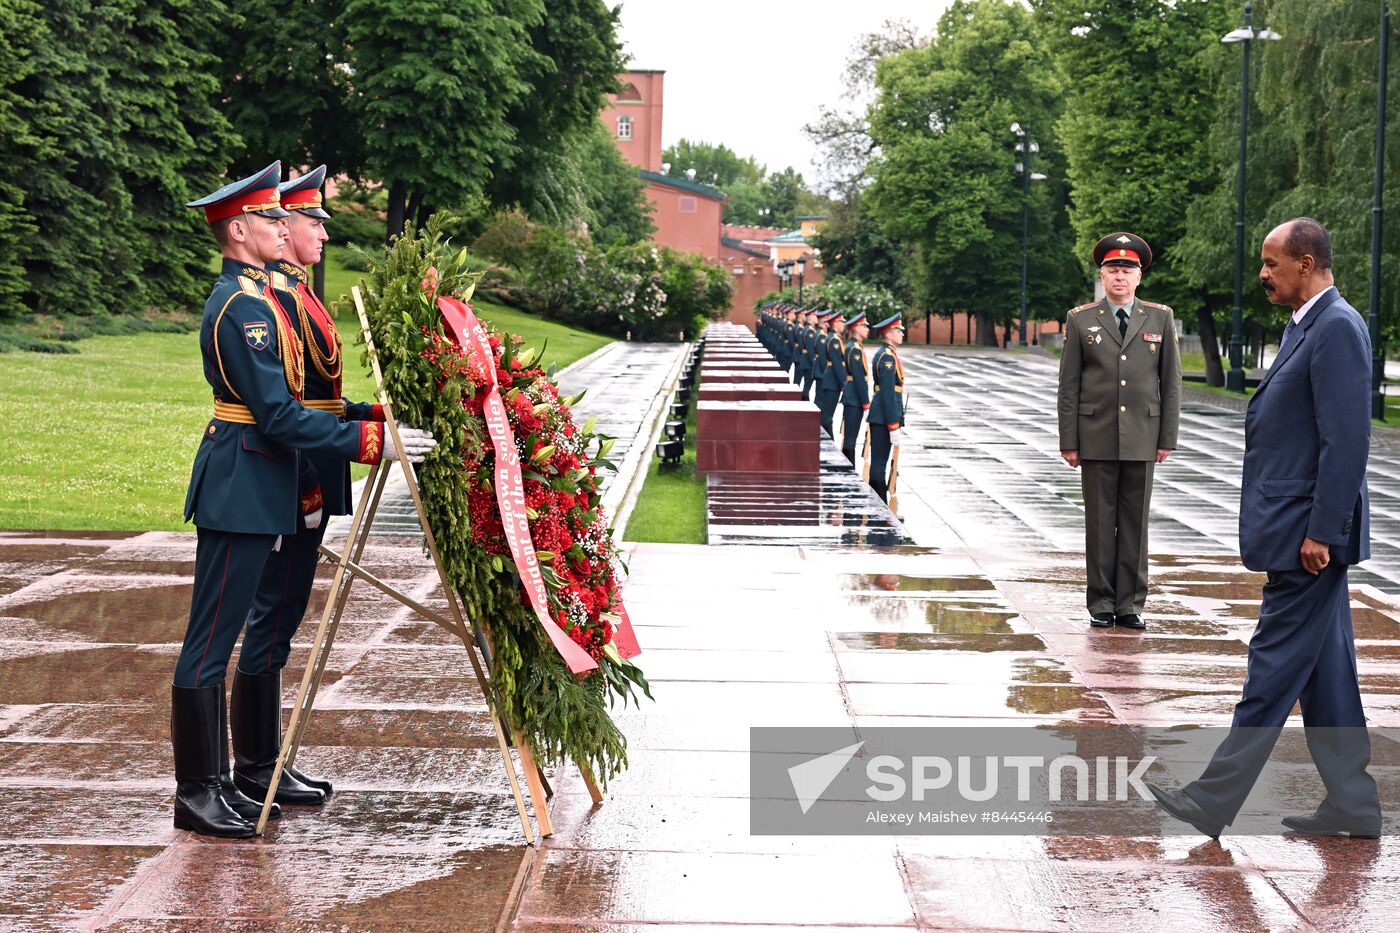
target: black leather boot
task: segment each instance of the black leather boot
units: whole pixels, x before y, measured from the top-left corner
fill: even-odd
[[[265,799],[281,746],[281,732],[280,671],[264,675],[253,675],[236,669],[231,699],[231,723],[234,757],[234,782],[238,789],[255,799]],[[323,790],[302,783],[284,768],[276,790],[275,802],[285,805],[319,805],[325,803],[326,795]]]
[[[210,836],[244,838],[254,836],[254,826],[231,809],[222,796],[218,771],[219,766],[220,708],[224,687],[220,684],[202,688],[184,688],[172,685],[172,706],[171,729],[177,786],[174,808],[174,827]]]
[[[219,776],[221,793],[229,807],[246,820],[255,824],[260,818],[263,803],[262,799],[255,800],[242,793],[233,782],[228,749],[228,717],[226,697],[221,689],[220,696],[220,727],[219,750],[220,765]],[[269,820],[279,819],[282,814],[280,806],[274,801],[269,811]]]

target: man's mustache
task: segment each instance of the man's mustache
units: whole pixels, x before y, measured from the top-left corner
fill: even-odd
[[[1261,280],[1261,286],[1266,292],[1271,293],[1275,290],[1276,286],[1270,280]]]

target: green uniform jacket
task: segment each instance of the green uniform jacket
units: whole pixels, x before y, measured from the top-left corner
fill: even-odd
[[[820,387],[829,392],[842,392],[847,379],[843,338],[839,335],[833,333],[827,335],[825,341],[826,365],[821,374]]]
[[[853,339],[846,344],[846,361],[847,379],[842,392],[842,403],[848,405],[857,405],[864,407],[870,405],[870,393],[867,376],[867,361],[863,347],[860,342]]]
[[[1077,307],[1068,313],[1059,372],[1058,401],[1059,449],[1078,451],[1081,459],[1145,461],[1155,460],[1158,449],[1176,449],[1180,408],[1180,357],[1172,309],[1135,298],[1126,334],[1120,337],[1115,311],[1106,300]]]

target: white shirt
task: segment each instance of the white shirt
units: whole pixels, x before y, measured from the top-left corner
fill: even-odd
[[[1314,305],[1325,293],[1335,286],[1329,286],[1321,291],[1310,299],[1293,314],[1291,319],[1295,325],[1299,324]]]

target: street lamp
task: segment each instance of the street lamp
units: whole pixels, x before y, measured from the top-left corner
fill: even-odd
[[[803,288],[805,281],[805,265],[807,260],[805,254],[796,259],[799,282],[799,291],[798,300],[800,306],[803,302]]]
[[[1010,128],[1012,134],[1024,141],[1016,144],[1015,151],[1022,155],[1022,161],[1016,163],[1016,172],[1022,176],[1023,197],[1022,206],[1022,244],[1020,298],[1020,321],[1019,342],[1021,346],[1025,346],[1027,341],[1028,283],[1028,251],[1030,182],[1034,180],[1045,180],[1047,175],[1030,171],[1032,156],[1039,152],[1039,146],[1030,137],[1029,129],[1021,126],[1018,122],[1013,122]],[[1038,343],[1038,332],[1035,341]]]
[[[1244,26],[1225,35],[1220,41],[1228,44],[1239,43],[1243,45],[1239,159],[1237,181],[1237,208],[1235,226],[1234,301],[1232,311],[1232,332],[1230,344],[1230,366],[1226,380],[1226,389],[1243,393],[1245,389],[1245,376],[1243,368],[1243,282],[1246,166],[1248,121],[1248,102],[1251,46],[1254,40],[1278,40],[1282,36],[1268,28],[1255,29],[1252,25],[1252,4],[1246,3],[1244,7]]]
[[[1388,0],[1381,0],[1378,78],[1378,106],[1372,223],[1370,291],[1368,325],[1373,352],[1372,363],[1372,418],[1384,420],[1385,412],[1384,396],[1381,391],[1384,378],[1384,352],[1380,340],[1379,314],[1383,212],[1384,143],[1386,118],[1386,87],[1388,66],[1389,24]]]

